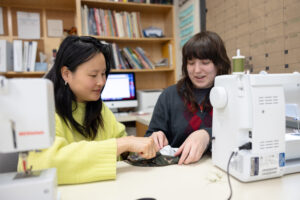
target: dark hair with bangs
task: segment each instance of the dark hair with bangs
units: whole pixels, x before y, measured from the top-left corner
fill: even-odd
[[[74,94],[68,85],[69,84],[65,85],[65,82],[61,74],[61,67],[66,66],[71,72],[75,72],[77,70],[78,66],[88,61],[101,52],[104,55],[106,64],[106,78],[110,71],[112,58],[111,49],[109,45],[103,44],[95,38],[87,36],[69,36],[64,39],[59,48],[55,61],[54,65],[46,76],[46,78],[52,81],[54,85],[55,103],[56,108],[56,112],[60,115],[68,126],[70,125],[66,121],[69,121],[71,126],[73,127],[81,134],[85,137],[93,140],[96,137],[99,126],[103,127],[103,120],[101,115],[102,105],[102,101],[100,97],[98,101],[91,101],[86,103],[86,110],[84,118],[84,122],[82,126],[73,118],[72,111],[72,103],[75,102],[75,110],[77,107],[77,103],[76,98]]]
[[[177,84],[177,88],[178,92],[183,98],[185,102],[185,105],[190,104],[193,112],[194,110],[199,109],[199,105],[196,101],[193,91],[194,86],[190,79],[188,75],[187,66],[188,61],[194,58],[203,59],[208,59],[212,61],[215,66],[217,70],[217,75],[229,74],[231,70],[231,66],[230,61],[227,55],[224,43],[218,34],[214,32],[208,31],[204,31],[196,34],[190,39],[187,42],[183,47],[182,52],[182,77]],[[204,109],[211,107],[209,99],[209,91],[205,97],[202,103],[204,105]]]

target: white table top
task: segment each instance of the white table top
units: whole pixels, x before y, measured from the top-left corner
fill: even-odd
[[[160,200],[178,200],[209,199],[227,199],[229,194],[229,188],[226,173],[213,165],[210,158],[206,156],[196,163],[189,165],[173,165],[162,167],[140,167],[132,166],[124,162],[117,162],[117,179],[115,180],[98,182],[86,184],[63,186],[59,186],[58,190],[61,194],[61,200],[86,200],[93,199],[116,200],[133,200],[141,198],[150,197]],[[300,200],[300,173],[297,173],[273,179],[248,183],[243,183],[231,177],[231,181],[233,190],[232,200],[251,200],[268,199],[277,200],[281,199],[288,200]]]
[[[119,115],[117,114],[115,115],[117,120],[120,122],[136,121],[141,123],[147,126],[148,126],[151,120],[152,114],[153,113],[145,113],[141,114],[135,113],[129,113],[126,115],[127,114],[123,115]]]

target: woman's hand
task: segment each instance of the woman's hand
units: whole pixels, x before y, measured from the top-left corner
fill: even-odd
[[[201,129],[194,132],[189,135],[185,141],[180,147],[176,153],[175,152],[175,156],[177,156],[181,154],[180,160],[179,160],[178,164],[191,164],[189,163],[197,162],[202,156],[202,155],[206,149],[209,142],[209,135],[206,130]]]
[[[168,145],[168,141],[165,135],[162,131],[156,131],[158,132],[153,132],[151,136],[149,137],[153,139],[156,146],[156,150],[158,151],[164,147],[164,146]]]
[[[135,152],[140,154],[140,156],[146,159],[150,159],[156,156],[156,149],[155,144],[152,138],[148,137],[140,137],[128,136],[126,137],[118,138],[117,141],[117,155],[119,155],[125,152]]]

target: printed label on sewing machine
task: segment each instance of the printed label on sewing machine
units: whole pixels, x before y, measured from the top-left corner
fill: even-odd
[[[259,169],[259,158],[257,157],[252,157],[251,160],[251,170],[250,174],[251,176],[255,176],[258,175]]]
[[[257,157],[253,157],[251,158],[251,162],[250,175],[252,176],[263,175],[267,175],[276,174],[278,170],[279,158],[278,153],[276,157],[276,155],[272,154],[273,155],[268,155]]]

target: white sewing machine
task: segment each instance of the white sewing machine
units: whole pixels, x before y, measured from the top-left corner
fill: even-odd
[[[53,143],[55,136],[55,120],[54,116],[55,112],[53,89],[52,82],[46,79],[10,79],[0,76],[0,133],[1,137],[0,142],[0,153],[20,152],[23,158],[23,167],[26,173],[19,173],[13,172],[0,174],[0,199],[11,199],[9,200],[25,199],[54,200],[57,198],[56,189],[57,182],[56,177],[56,169],[53,168],[41,171],[32,171],[26,167],[26,157],[29,151],[48,148]]]
[[[232,159],[229,166],[229,173],[236,178],[245,182],[277,177],[290,173],[299,172],[300,168],[300,138],[299,134],[289,135],[286,134],[286,104],[293,105],[295,109],[299,109],[300,101],[300,73],[286,74],[245,74],[241,73],[237,74],[220,76],[216,77],[214,87],[211,91],[210,96],[211,103],[213,107],[212,154],[212,158],[213,164],[226,171],[230,156],[234,152]],[[238,149],[246,143],[246,149]]]

